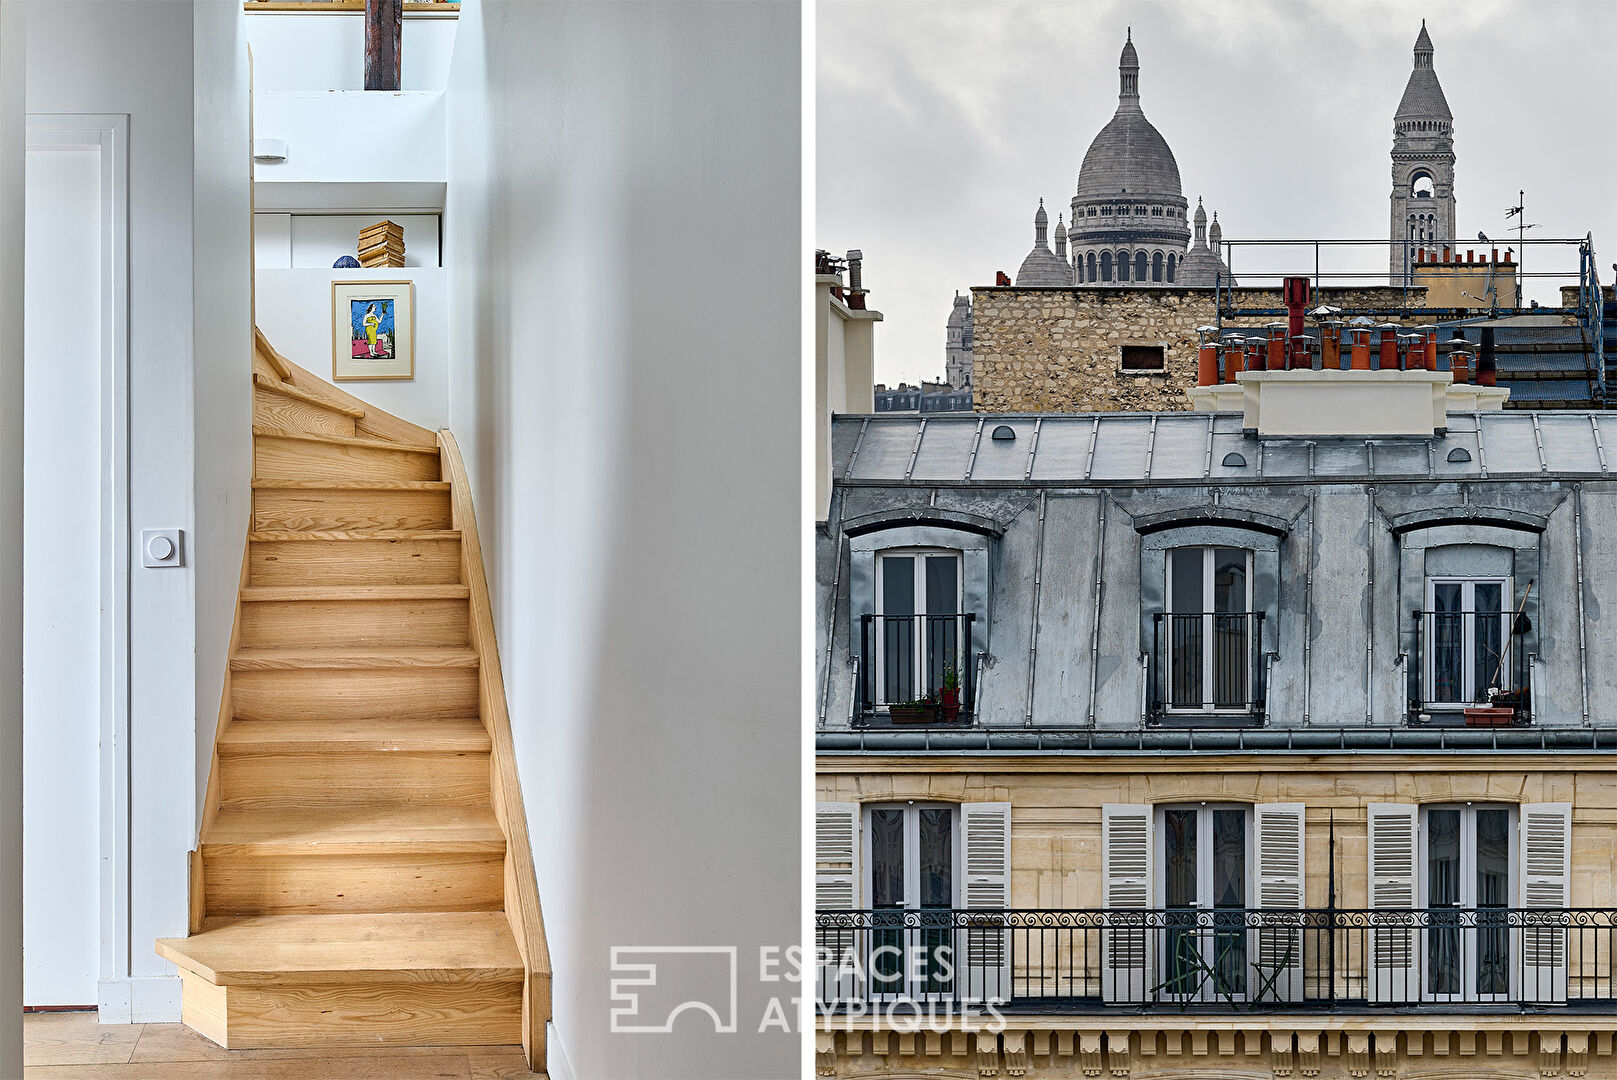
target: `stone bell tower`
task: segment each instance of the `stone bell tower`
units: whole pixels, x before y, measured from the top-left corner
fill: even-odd
[[[1423,21],[1414,49],[1413,69],[1395,114],[1391,167],[1392,178],[1389,269],[1393,286],[1407,284],[1418,249],[1436,255],[1444,244],[1453,244],[1455,235],[1454,154],[1452,136],[1452,115],[1433,66],[1433,46]]]

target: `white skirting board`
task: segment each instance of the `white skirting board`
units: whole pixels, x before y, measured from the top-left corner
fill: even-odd
[[[181,1018],[181,980],[176,976],[129,977],[100,980],[98,984],[98,1020],[104,1024],[157,1023],[179,1022]]]
[[[577,1080],[562,1048],[557,1030],[553,1022],[546,1021],[546,1071],[550,1080]]]

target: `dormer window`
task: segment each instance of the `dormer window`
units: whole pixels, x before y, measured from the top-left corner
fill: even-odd
[[[1249,710],[1253,703],[1253,665],[1259,616],[1252,612],[1252,552],[1242,548],[1198,546],[1169,549],[1167,556],[1167,610],[1158,618],[1159,642],[1165,685],[1164,707],[1171,711],[1208,713]]]

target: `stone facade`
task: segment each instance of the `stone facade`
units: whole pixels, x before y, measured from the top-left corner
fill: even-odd
[[[1188,410],[1191,406],[1188,390],[1196,383],[1198,327],[1216,322],[1216,293],[1208,289],[1087,287],[1064,288],[977,287],[973,289],[974,365],[974,403],[979,412],[1039,412]],[[1395,308],[1405,304],[1404,325],[1423,323],[1424,289],[1374,288],[1322,289],[1312,303],[1345,308]],[[1122,370],[1121,350],[1124,345],[1162,345],[1165,365],[1162,371]],[[1226,307],[1278,309],[1283,305],[1278,289],[1244,288],[1225,291]],[[1275,320],[1274,316],[1223,319],[1226,326],[1258,326]]]

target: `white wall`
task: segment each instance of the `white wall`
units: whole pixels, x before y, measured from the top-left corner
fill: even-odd
[[[250,268],[244,140],[237,137],[247,114],[240,14],[228,3],[185,4],[150,0],[57,0],[30,5],[27,35],[27,110],[31,113],[129,114],[128,358],[130,528],[180,527],[188,531],[186,567],[130,570],[129,809],[128,968],[102,972],[102,1020],[177,1020],[179,988],[171,965],[154,956],[152,939],[185,933],[187,906],[186,852],[193,846],[206,761],[198,752],[213,736],[246,519],[250,420],[250,336],[245,289]]]
[[[254,170],[257,181],[268,183],[301,183],[442,182],[444,178],[444,104],[442,91],[367,92],[363,91],[254,91],[255,139],[283,139],[288,143],[285,162],[259,162]],[[322,24],[334,17],[324,16],[311,20]],[[255,46],[255,78],[259,51]]]
[[[343,388],[382,410],[432,430],[449,424],[448,271],[434,267],[375,270],[337,270],[325,269],[258,269],[257,274],[257,323],[273,346],[287,358],[324,379],[332,378],[332,328],[331,289],[333,280],[412,280],[415,284],[415,378],[411,380],[379,380],[344,383]]]
[[[403,235],[406,267],[436,267],[441,265],[439,249],[440,216],[436,214],[313,214],[259,213],[255,216],[255,264],[260,269],[305,268],[331,269],[335,261],[344,255],[357,257],[357,240],[360,230],[385,219],[399,225]]]
[[[802,984],[759,982],[759,948],[800,941],[800,488],[799,13],[796,4],[518,2],[465,5],[451,73],[445,263],[453,278],[451,425],[469,456],[555,979],[553,1043],[582,1078],[797,1076],[799,1035],[758,1031],[770,995],[798,996]],[[610,1033],[612,945],[735,945],[739,962],[738,1033],[723,1035],[689,1012],[667,1036]],[[707,996],[727,989],[689,970],[683,987]]]
[[[27,154],[26,345],[24,484],[24,699],[25,733],[24,973],[26,1005],[92,1005],[97,1001],[99,880],[100,577],[101,525],[101,159],[97,150],[36,148]]]
[[[22,889],[23,867],[22,788],[23,711],[22,702],[23,430],[24,127],[26,9],[16,3],[0,3],[0,955],[9,959],[0,966],[0,1076],[22,1075],[22,965],[10,959],[22,954]]]
[[[364,13],[253,13],[246,18],[247,35],[253,51],[255,88],[259,91],[308,90],[364,90]],[[401,88],[405,90],[442,90],[446,84],[457,24],[456,18],[441,15],[409,13],[404,16],[401,43]]]
[[[196,826],[200,826],[200,811],[215,737],[250,512],[253,320],[252,179],[252,98],[244,13],[236,3],[205,0],[194,6],[194,183],[192,217],[194,292],[194,476],[192,556],[195,576],[195,754]],[[136,939],[136,949],[149,951],[151,943]]]

